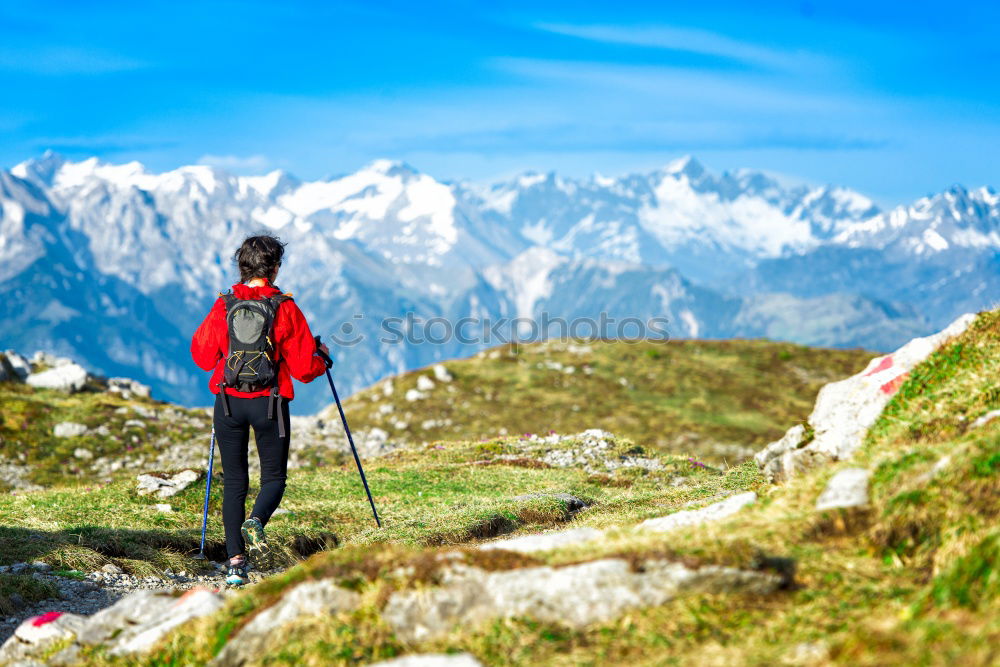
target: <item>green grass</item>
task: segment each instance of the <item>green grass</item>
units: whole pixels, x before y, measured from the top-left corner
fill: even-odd
[[[190,410],[145,398],[124,399],[119,394],[91,391],[69,394],[52,390],[36,389],[19,383],[0,383],[0,460],[31,467],[26,479],[36,484],[46,486],[74,482],[82,476],[98,481],[89,468],[90,461],[73,456],[76,449],[90,450],[94,458],[105,457],[111,460],[136,459],[141,457],[150,462],[161,451],[175,444],[203,435],[210,428],[208,419],[202,410]],[[55,425],[66,421],[84,424],[91,429],[107,427],[108,435],[94,433],[68,438],[56,437],[53,432]],[[169,409],[175,418],[145,419],[130,409],[137,406],[144,410]],[[124,469],[111,473],[110,478],[135,477],[136,471]],[[124,425],[131,420],[142,421],[144,426]]]
[[[537,530],[567,521],[568,509],[550,494],[570,493],[591,504],[574,519],[599,526],[657,516],[674,506],[713,495],[726,488],[748,488],[762,483],[745,465],[723,474],[713,469],[693,467],[685,457],[661,457],[663,470],[623,469],[607,475],[594,475],[575,468],[524,467],[520,460],[510,465],[498,457],[493,465],[481,465],[508,452],[537,455],[532,442],[509,437],[484,443],[447,443],[393,454],[368,467],[367,474],[384,527],[376,529],[356,469],[352,465],[293,471],[282,506],[293,514],[275,516],[267,530],[283,561],[289,563],[336,543],[367,545],[389,542],[417,546],[461,544],[509,532]],[[157,512],[154,498],[135,496],[132,483],[124,480],[101,487],[70,487],[0,497],[0,563],[42,559],[61,569],[93,570],[110,561],[139,574],[154,574],[166,568],[193,570],[198,564],[188,559],[197,551],[204,486],[197,484],[169,500],[174,512]],[[213,484],[209,521],[210,553],[222,559],[221,483]],[[615,440],[615,455],[644,453],[629,441]],[[668,483],[679,478],[688,482],[680,487]],[[517,500],[518,495],[543,494],[535,498]],[[576,443],[570,440],[560,446],[573,447]]]
[[[284,506],[295,513],[275,518],[268,530],[289,563],[335,533],[342,547],[324,550],[229,599],[221,613],[190,623],[169,636],[142,664],[200,664],[211,660],[243,625],[300,581],[327,577],[362,594],[362,605],[355,613],[302,619],[283,629],[283,642],[260,660],[270,663],[347,664],[384,659],[407,653],[470,651],[487,665],[704,664],[933,664],[992,665],[1000,661],[1000,604],[998,600],[1000,419],[972,430],[974,418],[1000,406],[1000,313],[986,313],[964,334],[916,368],[871,431],[855,460],[813,470],[776,488],[767,484],[752,463],[699,467],[682,455],[664,453],[663,442],[619,438],[612,443],[612,456],[642,456],[660,460],[662,470],[623,469],[607,474],[539,465],[544,447],[536,440],[515,437],[459,438],[402,450],[369,465],[369,479],[386,526],[375,530],[354,468],[333,466],[293,472]],[[794,586],[767,596],[697,595],[652,608],[634,610],[613,621],[577,630],[520,617],[460,627],[445,637],[410,645],[399,641],[379,613],[393,590],[434,584],[442,566],[441,551],[458,551],[465,563],[486,569],[572,564],[603,557],[624,557],[638,567],[645,558],[675,558],[692,566],[718,564],[783,571],[795,563]],[[0,524],[17,533],[6,543],[0,531],[0,555],[19,548],[18,559],[42,558],[66,568],[109,557],[135,571],[172,565],[196,539],[201,494],[195,486],[172,501],[177,512],[154,516],[150,500],[136,498],[125,483],[98,489],[64,489],[0,498]],[[633,530],[637,521],[709,502],[741,489],[757,491],[761,500],[725,521],[663,535]],[[603,539],[532,556],[467,548],[494,534],[535,532],[567,525],[605,528]],[[815,500],[837,468],[861,465],[873,469],[870,509],[815,512]],[[741,417],[742,408],[727,416],[686,417],[707,437],[788,416],[779,431],[809,414],[784,404],[758,421]],[[690,355],[711,357],[717,371],[767,366],[796,359],[796,348],[772,350],[761,343],[762,361],[752,363],[723,349],[690,348]],[[573,516],[551,495],[516,501],[518,495],[572,493],[591,504]],[[141,550],[141,544],[157,545],[133,559],[106,554],[115,543]],[[680,404],[679,397],[644,403],[656,419]],[[514,368],[533,353],[525,349],[507,359],[492,359],[479,373],[505,362]],[[671,355],[660,348],[637,349],[637,359],[660,362]],[[505,380],[483,400],[507,410]],[[698,379],[673,376],[679,392],[693,392]],[[217,498],[213,498],[212,540],[220,539]],[[530,389],[531,365],[512,375]],[[116,662],[98,651],[86,655],[95,664]],[[138,535],[133,527],[155,521],[155,528]],[[461,369],[449,364],[459,388]],[[399,380],[392,400],[407,387]]]
[[[461,627],[445,638],[404,646],[390,632],[377,612],[391,573],[406,565],[417,577],[412,586],[430,575],[420,569],[436,551],[393,544],[372,552],[359,545],[316,555],[304,564],[243,593],[221,614],[197,623],[165,644],[151,662],[196,662],[212,656],[244,621],[295,583],[313,577],[336,577],[364,593],[366,604],[352,616],[304,620],[288,628],[282,650],[271,657],[288,662],[344,664],[413,652],[470,651],[487,664],[750,664],[801,664],[812,650],[820,664],[995,664],[1000,657],[1000,611],[997,600],[997,463],[1000,421],[972,431],[967,426],[975,417],[997,406],[993,383],[1000,368],[999,315],[989,312],[968,332],[917,368],[874,428],[857,460],[842,464],[874,467],[871,509],[859,512],[815,512],[814,501],[837,466],[815,470],[780,487],[767,488],[751,464],[716,473],[701,470],[683,497],[710,497],[725,488],[755,488],[763,499],[728,521],[664,536],[638,534],[627,527],[643,517],[677,508],[681,497],[659,497],[639,480],[619,498],[616,487],[603,488],[602,503],[573,521],[608,527],[605,540],[498,564],[502,569],[544,563],[556,565],[611,555],[671,554],[688,562],[715,562],[750,567],[774,556],[790,558],[797,562],[796,588],[764,597],[704,595],[629,613],[616,621],[576,631],[523,618],[497,620],[478,627]],[[451,466],[466,458],[508,455],[510,441],[493,440],[409,453],[386,465],[408,465],[422,459],[426,467]],[[952,459],[931,478],[927,474],[945,453]],[[443,497],[449,494],[450,476],[439,481]]]
[[[467,440],[507,434],[560,432],[564,434],[597,427],[663,452],[686,452],[716,461],[737,462],[783,434],[788,425],[808,416],[820,386],[861,370],[874,354],[860,350],[832,350],[755,340],[729,341],[649,341],[630,343],[607,341],[552,342],[500,347],[444,364],[455,379],[451,382],[437,382],[424,399],[407,401],[406,391],[416,389],[419,376],[435,379],[431,369],[418,370],[380,383],[351,397],[346,406],[350,423],[382,428],[396,441],[427,443],[439,440]]]

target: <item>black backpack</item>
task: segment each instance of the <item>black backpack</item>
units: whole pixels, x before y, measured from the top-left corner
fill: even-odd
[[[277,367],[278,361],[275,357],[274,332],[274,322],[280,303],[290,299],[290,295],[282,294],[263,299],[239,299],[231,293],[221,294],[225,303],[229,345],[224,374],[225,386],[244,392],[253,392],[275,387],[277,383]]]

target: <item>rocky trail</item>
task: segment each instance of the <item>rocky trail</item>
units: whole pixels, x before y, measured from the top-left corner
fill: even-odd
[[[23,604],[15,613],[0,617],[0,642],[7,640],[25,619],[61,612],[90,616],[117,603],[132,594],[141,591],[168,591],[174,593],[200,588],[205,588],[225,594],[236,589],[225,585],[225,565],[221,562],[207,561],[205,568],[199,571],[164,572],[162,576],[138,576],[127,573],[111,563],[100,570],[88,573],[56,574],[46,562],[19,563],[9,566],[0,566],[0,574],[21,574],[54,585],[59,594],[59,598],[50,598],[31,604]],[[250,571],[249,576],[251,585],[286,569],[278,568],[264,572]]]

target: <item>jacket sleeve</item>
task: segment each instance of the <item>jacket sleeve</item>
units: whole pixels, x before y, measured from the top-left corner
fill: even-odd
[[[210,311],[193,335],[191,346],[191,352],[194,362],[201,368],[206,371],[214,369],[219,361],[227,352],[223,349],[226,332],[225,315],[225,306],[223,301],[220,297],[215,303]]]
[[[289,300],[281,304],[276,316],[275,327],[275,336],[277,345],[291,375],[297,380],[307,383],[324,374],[326,367],[322,359],[316,355],[317,347],[313,336],[303,314],[294,301]]]

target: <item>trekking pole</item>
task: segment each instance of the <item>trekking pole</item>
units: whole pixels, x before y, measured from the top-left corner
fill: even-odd
[[[207,560],[204,551],[206,540],[207,524],[210,496],[210,492],[214,462],[215,434],[214,425],[213,425],[211,438],[210,451],[208,460],[206,488],[204,500],[203,515],[203,520],[201,532],[200,551],[193,559],[200,560]]]
[[[358,453],[353,440],[339,396],[334,384],[330,370],[333,363],[331,358],[317,349],[317,354],[323,358],[326,368],[326,375],[338,409],[358,470],[375,518],[378,527],[381,528],[381,522],[374,503]],[[317,346],[321,345],[320,335],[315,337]]]

